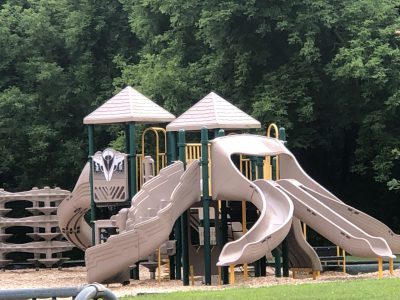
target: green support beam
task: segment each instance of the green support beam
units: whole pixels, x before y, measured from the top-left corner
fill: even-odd
[[[260,177],[260,169],[258,163],[258,157],[251,156],[250,158],[251,166],[251,178],[253,181],[257,179],[263,178],[264,177]],[[260,259],[256,261],[255,261],[253,265],[254,267],[254,275],[255,277],[259,277],[261,276],[260,263]]]
[[[275,261],[275,276],[278,277],[282,277],[282,272],[281,267],[282,269],[281,258],[281,251],[277,248],[272,251]],[[272,162],[272,179],[274,180],[278,179],[276,177],[276,173],[277,161],[276,157],[273,157]]]
[[[282,243],[281,248],[282,246],[282,261],[283,277],[289,277],[289,251],[288,247],[289,247],[287,238],[285,238]],[[286,135],[285,128],[281,127],[279,129],[279,139],[284,142],[285,145],[286,143]]]
[[[227,214],[227,205],[226,201],[221,201],[220,222],[219,234],[218,235],[219,238],[218,242],[221,249],[221,250],[228,241],[228,235]],[[221,267],[221,274],[222,284],[229,284],[229,267]],[[218,129],[220,130],[215,130],[214,134],[215,138],[224,136],[225,134],[224,130],[222,129]]]
[[[182,278],[184,287],[189,285],[189,265],[188,232],[188,211],[185,211],[181,216],[181,232],[182,254],[182,264],[183,274]],[[186,169],[186,158],[185,149],[186,145],[185,130],[179,130],[178,137],[178,146],[179,160],[183,162]]]
[[[136,135],[135,124],[129,122],[128,127],[127,134],[128,139],[125,143],[129,144],[128,163],[129,170],[128,174],[129,182],[129,193],[128,191],[129,196],[128,205],[131,206],[131,201],[133,197],[137,192],[136,185],[137,181],[136,172],[136,151],[137,147],[136,140]],[[131,271],[131,278],[139,281],[139,263],[137,262],[134,267]]]
[[[176,277],[176,266],[175,261],[177,256],[178,257],[180,262],[181,253],[180,249],[181,245],[181,237],[176,235],[176,231],[177,223],[175,223],[174,228],[170,235],[170,240],[176,240],[176,254],[173,256],[169,256],[169,260],[170,279],[175,281]],[[169,165],[173,163],[176,159],[176,137],[174,132],[167,132],[167,164]],[[179,250],[179,257],[178,254],[178,248]],[[180,264],[179,263],[179,268],[181,268]],[[180,223],[179,226],[180,228]]]
[[[96,220],[96,205],[94,199],[94,189],[93,182],[92,165],[92,161],[94,153],[94,125],[88,125],[88,159],[90,166],[89,185],[90,183],[90,205],[91,209],[90,216],[90,220],[92,231],[92,245],[95,245],[95,227],[94,223]]]
[[[128,125],[129,131],[129,174],[130,178],[129,185],[129,193],[130,197],[129,201],[131,201],[132,197],[137,193],[136,183],[137,185],[136,170],[136,151],[137,147],[136,142],[136,135],[135,124],[130,124]]]
[[[130,142],[129,133],[129,126],[127,123],[124,128],[125,140],[125,153],[129,155],[130,149],[129,151],[130,147],[130,143],[129,140]],[[129,169],[129,158],[128,160],[128,171]],[[129,171],[128,173],[128,183],[129,181]]]
[[[257,179],[262,179],[264,178],[263,165],[263,157],[257,157],[256,161],[257,173]],[[258,260],[258,266],[257,266],[259,269],[259,276],[266,276],[266,256],[264,256]]]
[[[202,176],[202,196],[203,210],[204,232],[204,253],[205,275],[205,285],[211,285],[211,257],[210,234],[210,225],[209,208],[210,204],[209,185],[208,160],[209,160],[208,145],[209,140],[208,137],[208,129],[204,127],[201,130],[201,154]]]

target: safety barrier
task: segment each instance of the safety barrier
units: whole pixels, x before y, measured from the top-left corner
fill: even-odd
[[[101,298],[105,300],[116,300],[118,299],[114,293],[110,290],[106,288],[102,285],[96,283],[77,287],[48,288],[36,288],[20,289],[0,290],[0,300],[12,300],[16,299],[20,300],[25,299],[38,299],[49,298],[53,299],[71,297],[76,300],[80,300],[95,299]]]
[[[11,193],[0,189],[0,268],[4,268],[14,261],[7,256],[11,253],[20,252],[30,253],[28,257],[27,261],[37,267],[42,264],[47,267],[51,267],[55,264],[60,265],[69,259],[62,256],[62,253],[73,249],[73,245],[64,239],[58,226],[58,221],[56,213],[59,203],[70,194],[70,192],[59,188],[52,189],[48,187],[42,189],[34,188],[32,190],[18,193]],[[7,240],[16,236],[6,232],[6,229],[19,226],[31,228],[31,232],[26,234],[26,238],[33,241],[19,244],[11,243]],[[11,202],[30,202],[27,207],[19,207],[9,208],[5,207]],[[14,218],[13,215],[24,215],[25,217]]]

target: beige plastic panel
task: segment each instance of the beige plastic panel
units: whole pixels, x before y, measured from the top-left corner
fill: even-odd
[[[105,243],[86,249],[85,258],[88,275],[88,282],[117,282],[129,266],[146,257],[167,240],[175,221],[183,212],[200,199],[200,172],[198,160],[189,166],[184,173],[182,162],[177,162],[161,170],[159,175],[144,184],[143,188],[132,200],[132,206],[129,210],[123,209],[120,214],[116,215],[113,219],[120,228],[120,234],[111,236]]]
[[[98,206],[107,205],[114,203],[124,202],[129,199],[128,190],[128,162],[127,155],[110,148],[106,148],[103,152],[99,151],[94,154],[93,159],[92,166],[93,182],[94,200]]]

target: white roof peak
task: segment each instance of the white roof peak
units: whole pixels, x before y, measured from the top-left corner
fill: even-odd
[[[256,128],[260,128],[261,126],[260,122],[256,120],[226,100],[216,93],[212,91],[176,119],[167,125],[167,131],[177,131],[181,129],[190,130],[199,130],[204,126],[210,129],[235,129]]]
[[[169,122],[175,119],[175,116],[130,86],[127,86],[83,119],[83,124],[101,124],[124,123],[132,122],[147,123],[158,123]]]

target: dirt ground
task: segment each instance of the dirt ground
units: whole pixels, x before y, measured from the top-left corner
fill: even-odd
[[[129,285],[123,286],[120,284],[111,284],[107,286],[118,296],[133,295],[140,293],[156,293],[191,290],[202,290],[221,289],[240,286],[253,287],[268,286],[282,284],[290,284],[317,283],[323,281],[338,281],[354,279],[373,278],[378,278],[378,272],[366,273],[355,275],[351,275],[340,272],[324,272],[314,281],[310,274],[302,273],[298,274],[296,279],[290,278],[274,278],[273,269],[267,269],[267,277],[250,277],[246,280],[243,279],[241,272],[237,272],[235,280],[235,284],[227,286],[204,286],[201,281],[201,277],[195,277],[194,286],[182,286],[182,282],[177,280],[173,281],[166,279],[167,275],[163,274],[164,278],[160,281],[150,279],[150,275],[145,268],[141,267],[140,272],[141,280],[137,281],[132,280]],[[86,283],[86,271],[84,267],[72,267],[74,268],[52,269],[41,269],[37,271],[34,269],[12,270],[0,271],[0,289],[31,288],[60,287],[70,287],[82,285]],[[384,277],[400,277],[400,270],[395,270],[394,275],[390,275],[388,271],[384,271]]]

